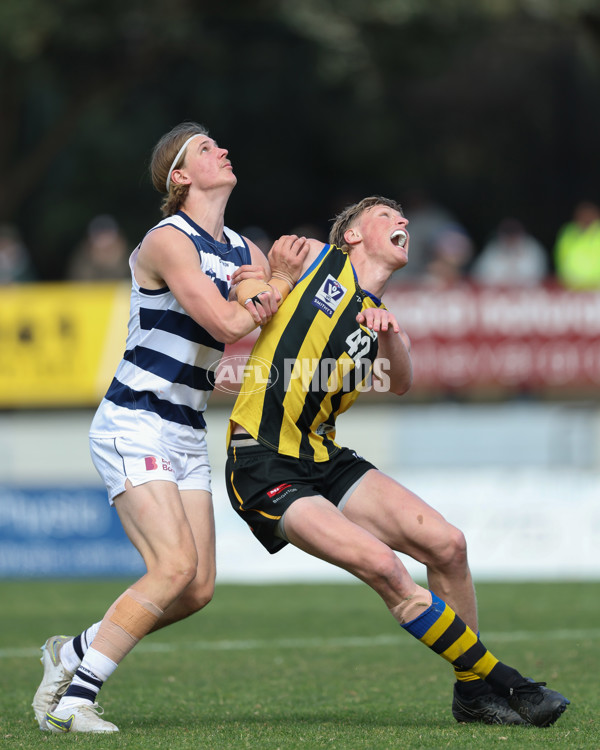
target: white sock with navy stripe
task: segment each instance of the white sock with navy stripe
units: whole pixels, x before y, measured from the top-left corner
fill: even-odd
[[[91,704],[95,703],[98,693],[106,679],[115,671],[117,664],[106,656],[92,647],[89,647],[66,692],[59,702],[57,709],[64,709],[76,704],[86,703]]]
[[[61,662],[67,671],[71,673],[75,673],[98,631],[101,623],[101,620],[88,628],[63,645],[59,654]]]

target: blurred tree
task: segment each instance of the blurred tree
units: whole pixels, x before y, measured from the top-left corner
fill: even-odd
[[[462,218],[476,236],[484,236],[501,215],[514,214],[516,201],[525,207],[518,214],[546,245],[557,227],[568,215],[579,190],[593,196],[597,177],[590,165],[599,158],[600,102],[589,91],[598,91],[600,11],[595,0],[501,0],[480,4],[464,0],[234,0],[218,4],[197,0],[4,0],[0,5],[0,219],[19,224],[43,278],[61,278],[66,258],[94,214],[112,213],[134,242],[158,215],[158,202],[143,172],[153,143],[173,123],[186,118],[202,120],[220,142],[229,147],[240,182],[230,207],[231,225],[262,224],[272,236],[303,222],[325,226],[340,204],[371,191],[398,194],[416,184],[427,185]]]

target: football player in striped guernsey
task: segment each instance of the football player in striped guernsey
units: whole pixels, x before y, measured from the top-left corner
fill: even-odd
[[[150,169],[154,186],[163,193],[162,220],[147,233],[130,257],[132,287],[126,352],[90,426],[91,455],[128,536],[142,557],[148,571],[113,603],[102,619],[76,637],[52,636],[42,647],[43,678],[32,703],[40,728],[58,732],[116,732],[118,727],[102,718],[96,697],[102,685],[126,655],[144,635],[191,615],[212,600],[215,575],[215,540],[209,464],[207,452],[205,411],[214,383],[214,374],[226,343],[234,342],[271,319],[283,297],[275,286],[278,282],[286,293],[298,276],[308,247],[304,238],[286,237],[275,243],[271,253],[272,269],[260,248],[225,225],[224,212],[236,180],[227,150],[219,146],[202,125],[186,121],[162,137],[154,149]],[[246,295],[239,305],[232,289],[239,286]]]
[[[559,693],[527,679],[491,654],[478,637],[476,602],[464,535],[420,498],[354,452],[336,443],[336,418],[349,408],[374,375],[381,388],[400,396],[411,387],[412,373],[409,338],[381,300],[391,275],[407,263],[409,247],[408,222],[397,202],[375,195],[347,208],[334,222],[328,244],[311,240],[302,275],[278,312],[263,328],[245,368],[245,378],[231,415],[226,480],[231,504],[269,553],[275,553],[288,543],[346,570],[375,589],[398,624],[453,665],[456,678],[451,712],[458,721],[546,726],[557,720],[569,702]],[[428,589],[414,582],[396,552],[410,556],[427,567]]]

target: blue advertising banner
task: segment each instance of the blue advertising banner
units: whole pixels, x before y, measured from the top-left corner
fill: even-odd
[[[146,571],[141,557],[126,537],[115,509],[109,506],[105,489],[97,487],[53,488],[35,488],[0,485],[0,577],[8,578],[23,577],[74,577],[140,575]]]

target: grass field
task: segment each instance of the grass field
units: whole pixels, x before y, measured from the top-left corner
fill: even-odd
[[[0,581],[0,748],[49,748],[68,747],[218,750],[222,748],[368,750],[388,748],[501,748],[505,750],[536,748],[600,749],[600,583],[481,584],[478,588],[481,632],[485,643],[499,657],[529,676],[546,681],[569,697],[572,704],[552,728],[458,725],[450,713],[452,674],[451,667],[400,629],[372,591],[359,584],[218,586],[215,600],[203,613],[148,637],[132,652],[104,688],[100,699],[108,718],[121,728],[118,736],[58,735],[38,731],[30,705],[41,674],[39,645],[52,633],[76,633],[96,619],[125,586],[123,581],[91,582]]]

